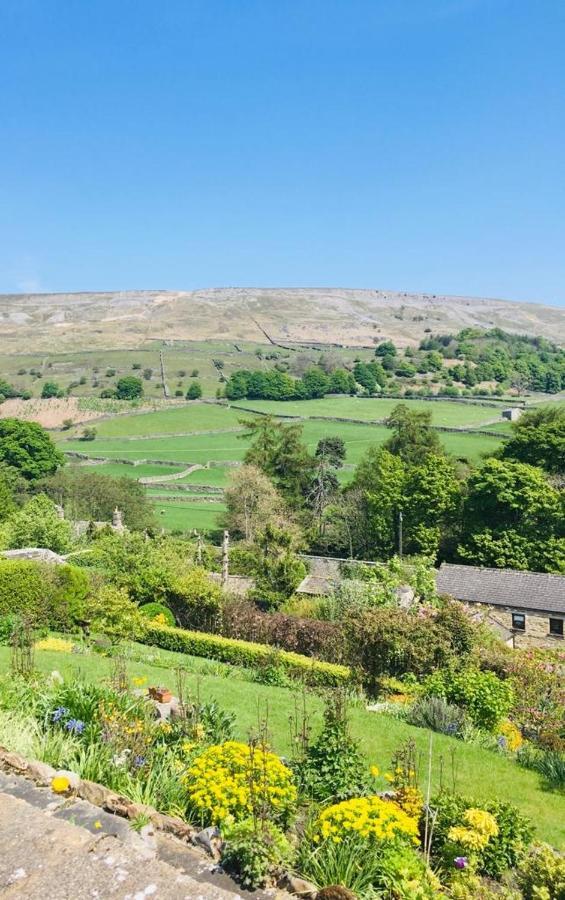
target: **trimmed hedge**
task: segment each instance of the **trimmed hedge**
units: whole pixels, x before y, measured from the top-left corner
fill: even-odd
[[[276,650],[270,646],[166,626],[159,625],[149,622],[139,640],[145,643],[158,646],[165,649],[251,668],[267,660],[276,654],[276,663],[293,677],[302,678],[309,683],[320,686],[334,686],[346,684],[351,678],[351,672],[349,668],[340,665],[318,661],[298,654],[282,650]]]

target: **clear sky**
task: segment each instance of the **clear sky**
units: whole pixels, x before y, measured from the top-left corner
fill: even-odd
[[[227,285],[368,287],[430,291],[565,303],[565,0],[0,0],[0,291],[62,291],[143,288],[185,289]]]

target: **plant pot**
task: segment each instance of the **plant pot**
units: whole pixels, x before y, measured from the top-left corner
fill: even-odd
[[[151,698],[160,703],[169,703],[172,699],[172,693],[169,689],[165,688],[157,687],[150,687],[148,691]]]

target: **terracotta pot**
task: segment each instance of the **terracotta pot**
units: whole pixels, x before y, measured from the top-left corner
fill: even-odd
[[[172,699],[172,693],[169,689],[165,688],[157,687],[150,687],[149,690],[149,696],[153,699],[160,703],[169,703]]]

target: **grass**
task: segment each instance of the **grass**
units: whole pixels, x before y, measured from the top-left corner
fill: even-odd
[[[481,423],[501,418],[501,410],[470,403],[458,403],[448,401],[403,400],[395,399],[328,397],[316,400],[282,402],[257,400],[242,400],[235,403],[258,411],[282,415],[311,416],[326,416],[343,417],[361,420],[379,420],[385,418],[399,402],[405,403],[412,410],[431,412],[433,424],[448,426],[477,426]]]
[[[138,479],[143,477],[162,476],[173,474],[183,470],[183,466],[170,466],[154,464],[142,464],[134,466],[123,463],[103,463],[92,466],[76,466],[72,467],[91,473],[107,475],[115,477],[129,477],[134,479]]]
[[[178,502],[160,499],[154,501],[156,517],[158,524],[168,530],[176,530],[189,531],[193,529],[204,532],[215,529],[219,527],[217,519],[220,513],[224,512],[226,508],[223,503],[215,502]]]
[[[174,690],[175,684],[174,666],[181,665],[189,670],[188,688],[204,700],[214,698],[225,708],[236,711],[236,737],[243,740],[266,715],[274,748],[279,754],[288,754],[290,750],[289,716],[293,714],[299,693],[288,689],[257,684],[248,680],[249,676],[232,667],[161,650],[134,645],[136,659],[128,662],[129,675],[146,677],[149,684],[165,684]],[[450,788],[454,770],[456,789],[477,798],[496,797],[514,802],[535,824],[538,837],[560,847],[564,847],[565,797],[542,790],[538,776],[500,754],[458,741],[448,736],[433,734],[433,784],[438,788],[442,769],[444,783]],[[378,713],[369,713],[359,705],[351,711],[351,729],[371,763],[377,764],[383,773],[388,769],[393,752],[407,739],[413,738],[423,756],[427,755],[431,733]],[[113,661],[93,654],[84,656],[42,651],[36,651],[36,668],[46,673],[56,670],[71,677],[79,673],[86,679],[99,681],[110,676]],[[320,729],[322,702],[317,696],[308,695],[307,706],[315,734]],[[9,654],[8,648],[0,646],[0,672],[9,671]]]
[[[241,413],[218,405],[197,403],[175,408],[123,416],[101,421],[96,425],[99,437],[145,436],[155,434],[177,434],[198,431],[237,427]]]

